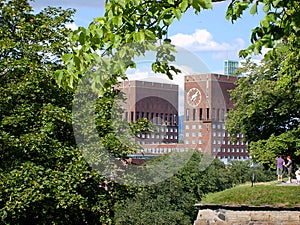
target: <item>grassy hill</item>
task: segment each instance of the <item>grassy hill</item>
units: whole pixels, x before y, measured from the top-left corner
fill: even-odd
[[[216,204],[237,205],[242,205],[244,204],[254,206],[261,206],[266,205],[284,207],[289,207],[300,206],[300,184],[298,185],[287,184],[283,186],[279,186],[277,181],[270,182],[262,183],[257,183],[251,188],[251,183],[240,185],[230,189],[225,190],[221,192],[213,193],[206,195],[204,199],[200,202],[203,204],[212,203]]]

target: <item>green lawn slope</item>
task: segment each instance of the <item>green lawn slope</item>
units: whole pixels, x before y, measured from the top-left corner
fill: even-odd
[[[265,205],[277,207],[300,207],[300,185],[286,184],[279,186],[277,181],[272,181],[274,182],[258,183],[252,187],[251,183],[247,184],[240,185],[230,189],[225,190],[221,192],[213,193],[207,195],[202,199],[201,204],[213,204],[236,205],[264,206]]]

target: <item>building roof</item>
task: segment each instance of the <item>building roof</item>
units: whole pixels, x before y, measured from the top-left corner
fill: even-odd
[[[176,83],[169,79],[167,79],[159,77],[148,77],[143,79],[139,79],[136,81],[140,81],[149,82],[158,83],[171,84],[176,85]]]

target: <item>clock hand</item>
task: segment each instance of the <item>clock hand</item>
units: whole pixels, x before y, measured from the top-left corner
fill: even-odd
[[[199,94],[197,91],[196,93],[192,95],[191,100],[194,101]]]

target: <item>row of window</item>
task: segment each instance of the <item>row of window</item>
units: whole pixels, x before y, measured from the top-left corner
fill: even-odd
[[[238,145],[236,146],[243,145],[241,146],[245,145],[249,145],[247,144],[249,143],[241,141],[233,142],[229,141],[231,140],[218,140],[214,139],[212,143],[215,144],[222,145],[220,144],[225,145],[227,142],[227,145]]]
[[[179,122],[177,121],[178,115],[176,114],[156,113],[152,112],[138,112],[138,111],[134,113],[134,111],[131,111],[130,114],[127,110],[125,113],[125,119],[132,122],[137,120],[141,118],[146,118],[155,124],[162,124],[175,125]]]
[[[202,137],[202,132],[199,132],[195,133],[197,132],[192,132],[191,135],[191,137],[194,137],[199,136],[197,137]],[[186,138],[187,137],[190,137],[190,133],[186,132],[188,133],[185,133]]]
[[[249,160],[249,157],[247,156],[214,156],[215,158],[222,159],[228,159],[231,160],[229,159],[234,160],[236,159],[237,160],[241,159],[239,160]]]
[[[137,134],[137,137],[140,138],[144,138],[151,139],[149,138],[155,139],[153,138],[158,139],[172,139],[170,140],[174,139],[177,140],[178,138],[178,136],[176,135],[160,134],[156,134],[152,133],[150,134],[148,133],[144,134],[146,133],[139,134],[141,133]]]
[[[144,141],[136,141],[137,144],[144,145],[153,144],[158,145],[163,143],[164,144],[175,144],[178,142],[176,141],[171,142],[173,141],[146,141],[142,140]]]
[[[219,136],[217,137],[227,137],[225,136],[230,137],[232,136],[228,133],[226,132],[225,132],[214,132],[212,133],[213,137]],[[245,136],[242,134],[237,134],[236,137],[238,138],[242,138]]]
[[[218,136],[219,137],[230,137],[231,135],[229,133],[225,132],[217,132],[215,131],[212,133],[214,137]],[[185,130],[189,130],[191,126],[191,129],[202,129],[202,124],[197,125],[193,124],[194,125],[187,125],[185,126]],[[236,134],[237,138],[242,138],[245,136],[242,134]],[[186,133],[186,137],[189,137],[189,133],[187,131]],[[213,123],[213,129],[217,128],[216,127],[215,123],[214,125]],[[223,128],[225,131],[225,125],[222,125],[222,130]],[[192,133],[192,136],[194,136],[194,133]],[[220,126],[221,126],[221,125],[217,125]],[[201,134],[202,136],[202,133]]]
[[[198,126],[194,124],[192,126],[191,124],[191,129],[202,129],[203,125],[202,127],[202,124],[198,124]],[[185,125],[185,129],[187,130],[190,129],[190,125]]]
[[[218,121],[225,121],[225,112],[227,112],[228,114],[229,109],[228,109],[225,111],[225,109],[216,108],[218,109],[212,108],[211,111],[211,119],[210,116],[210,108],[202,109],[204,108],[192,109],[186,108],[185,115],[186,122],[187,121],[193,120],[191,121],[201,120],[210,120],[210,119]]]
[[[236,141],[238,142],[232,142],[228,140],[213,140],[212,144],[217,145],[226,145],[227,142],[227,145],[232,145],[241,146],[239,145],[243,146],[246,145],[246,147],[248,143],[246,142],[247,143],[240,141],[242,142]],[[190,144],[201,144],[204,142],[200,139],[196,140],[185,140],[185,144],[189,145]]]
[[[143,153],[149,153],[160,154],[164,154],[172,152],[184,152],[189,150],[186,148],[145,148],[144,150],[143,148]],[[249,156],[222,156],[218,155],[213,157],[221,159],[249,159]],[[201,152],[202,152],[202,148],[197,149]]]
[[[191,143],[189,140],[185,140],[185,144],[187,145],[191,144],[195,145],[196,144],[203,144],[203,142],[200,138],[198,141],[194,140],[191,140]]]
[[[162,148],[156,147],[158,148],[147,148],[143,149],[143,153],[152,153],[163,154],[173,152],[184,152],[188,150],[187,148]]]
[[[168,132],[172,133],[173,132],[177,133],[178,131],[178,129],[176,128],[171,127],[167,127],[161,126],[163,127],[158,127],[154,128],[156,129],[156,132]]]
[[[241,152],[242,153],[246,152],[247,154],[248,152],[248,150],[244,150],[243,148],[239,149],[240,148],[227,148],[227,151],[226,148],[222,148],[222,152],[232,153],[236,152],[237,153]],[[213,148],[213,152],[221,152],[221,148]]]

